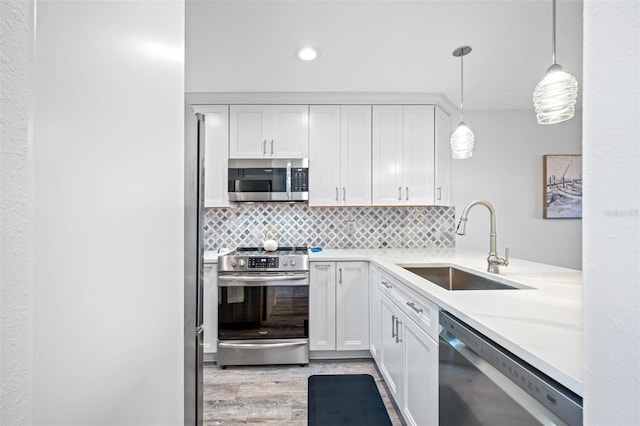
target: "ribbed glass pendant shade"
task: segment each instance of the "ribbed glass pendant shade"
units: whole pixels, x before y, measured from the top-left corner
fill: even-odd
[[[453,57],[460,57],[461,69],[461,100],[460,104],[461,116],[461,120],[457,127],[450,138],[450,148],[453,159],[463,159],[470,158],[473,152],[475,137],[474,133],[470,129],[463,120],[464,114],[464,96],[464,78],[463,57],[471,52],[472,48],[469,46],[462,46],[455,49],[453,52]]]
[[[548,68],[544,78],[539,82],[534,91],[533,96],[533,101],[538,124],[552,124],[562,122],[572,118],[575,112],[575,106],[578,93],[578,84],[576,79],[570,74],[565,72],[562,66],[556,63],[556,0],[552,0],[552,65]]]
[[[450,139],[450,147],[453,159],[464,159],[469,158],[472,156],[475,138],[474,134],[464,122],[460,122]]]
[[[533,100],[538,124],[552,124],[561,122],[569,119],[573,117],[575,112],[575,106],[578,93],[578,84],[576,79],[570,74],[565,72],[561,66],[557,64],[553,64],[548,70],[544,78],[538,83],[533,94]]]

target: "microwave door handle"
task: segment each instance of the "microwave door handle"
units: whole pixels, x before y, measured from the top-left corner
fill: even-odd
[[[291,201],[291,189],[292,185],[291,170],[291,162],[287,162],[286,171],[286,185],[287,199]]]

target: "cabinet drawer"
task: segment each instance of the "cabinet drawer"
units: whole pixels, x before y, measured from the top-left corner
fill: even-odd
[[[390,297],[392,291],[394,287],[401,285],[398,281],[392,278],[384,272],[380,272],[380,278],[377,285],[379,290],[384,294]]]
[[[378,287],[381,292],[386,295],[410,318],[422,329],[437,342],[439,333],[438,312],[438,306],[416,292],[400,281],[382,272]]]

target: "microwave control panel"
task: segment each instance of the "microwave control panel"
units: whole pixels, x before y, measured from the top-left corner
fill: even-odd
[[[308,169],[292,169],[291,174],[292,175],[291,180],[292,192],[308,192]]]

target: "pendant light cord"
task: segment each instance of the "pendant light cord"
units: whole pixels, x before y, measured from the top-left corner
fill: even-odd
[[[552,16],[552,64],[556,64],[556,0],[552,0],[552,9],[553,7]]]
[[[464,54],[462,54],[460,55],[461,63],[461,122],[463,122],[463,116],[464,112],[463,107],[463,58]]]

